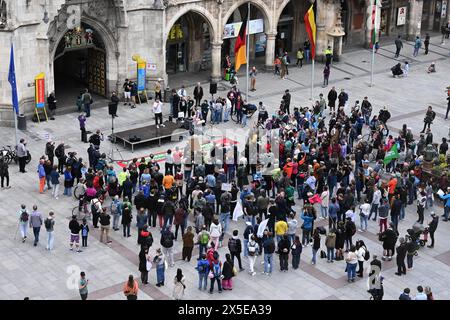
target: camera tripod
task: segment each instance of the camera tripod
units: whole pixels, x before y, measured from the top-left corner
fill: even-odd
[[[117,160],[114,159],[114,151],[117,151],[119,154],[122,161],[123,161],[123,157],[119,149],[116,147],[114,145],[116,141],[116,138],[114,132],[114,115],[111,115],[112,122],[111,129],[112,132],[110,137],[111,147],[107,157],[109,161],[109,163],[112,163]]]

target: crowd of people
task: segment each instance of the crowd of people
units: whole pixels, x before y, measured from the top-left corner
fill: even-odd
[[[122,229],[123,238],[135,236],[140,249],[138,254],[141,285],[148,285],[149,271],[156,270],[156,287],[164,286],[166,270],[175,266],[174,247],[179,235],[182,242],[182,260],[191,261],[192,256],[197,257],[198,289],[213,291],[233,290],[233,279],[244,271],[243,260],[248,261],[248,273],[254,278],[259,262],[263,267],[262,275],[269,276],[274,273],[277,255],[280,272],[299,269],[302,251],[311,249],[311,265],[317,265],[317,255],[330,263],[343,263],[349,284],[382,269],[382,261],[390,261],[395,257],[398,277],[410,272],[420,248],[430,240],[429,249],[435,246],[435,234],[440,220],[434,197],[439,197],[445,206],[441,221],[448,222],[450,210],[450,185],[445,170],[440,177],[432,177],[424,167],[428,160],[426,147],[435,143],[431,127],[436,115],[431,106],[427,108],[419,141],[415,141],[412,131],[406,124],[397,132],[389,128],[390,110],[384,105],[377,115],[367,96],[350,106],[350,97],[344,89],[331,88],[327,95],[321,94],[311,107],[293,106],[289,89],[284,92],[278,110],[270,116],[263,101],[257,108],[258,119],[251,120],[256,107],[247,102],[236,85],[223,97],[204,101],[203,89],[199,82],[190,97],[184,86],[170,93],[170,116],[174,118],[190,118],[199,128],[209,122],[214,125],[228,121],[233,113],[244,127],[253,121],[243,150],[236,144],[214,143],[210,150],[194,150],[189,143],[182,151],[179,147],[166,151],[164,169],[154,156],[133,159],[119,168],[113,164],[108,164],[106,154],[100,150],[104,136],[99,129],[87,139],[85,124],[90,114],[91,97],[87,90],[79,99],[86,112],[78,117],[82,141],[89,144],[86,161],[75,152],[66,152],[63,140],[57,146],[49,139],[37,167],[40,194],[51,190],[55,202],[59,199],[59,184],[65,185],[63,195],[77,198],[79,215],[73,215],[68,225],[69,249],[80,253],[88,248],[89,228],[100,229],[100,243],[112,244],[110,233]],[[24,203],[17,214],[22,242],[26,242],[29,228],[33,230],[34,246],[38,245],[41,225],[47,233],[47,250],[52,251],[54,247],[55,214],[51,211],[46,218],[34,204],[30,213]],[[153,106],[157,126],[162,125],[162,86],[160,78],[155,84],[155,102]],[[359,237],[369,232],[369,224],[377,225],[380,248],[369,248]],[[173,281],[173,299],[182,299],[186,286],[183,271],[179,268]],[[417,221],[403,236],[398,227],[405,218],[408,205],[417,211]],[[139,282],[131,274],[123,289],[124,294],[130,301],[138,298]],[[134,109],[136,101],[136,85],[127,79],[124,85],[125,103]],[[289,56],[285,52],[276,61],[275,70],[284,79],[288,74]],[[310,43],[297,51],[297,66],[302,68],[304,56],[309,63]],[[25,172],[26,141],[22,138],[18,151],[21,172]],[[430,288],[418,286],[416,300],[433,299]],[[80,297],[87,300],[88,281],[83,271],[80,276]],[[327,47],[324,85],[328,85],[329,68],[332,61],[332,50]],[[448,141],[443,137],[435,154],[446,156],[448,152]],[[9,187],[8,166],[0,162],[1,184],[5,178]],[[374,299],[383,299],[382,288],[370,292]],[[399,300],[410,300],[410,288],[405,288]],[[236,225],[230,226],[232,217],[240,225],[245,224],[243,233]],[[110,102],[118,104],[119,100],[115,92]],[[384,276],[378,274],[375,280],[381,283]],[[398,38],[396,57],[401,52]],[[381,260],[372,252],[381,251]],[[252,69],[255,79],[258,70]]]
[[[88,247],[89,228],[100,228],[100,242],[111,244],[110,232],[119,230],[122,224],[123,237],[131,237],[134,230],[137,243],[140,247],[138,269],[141,273],[141,284],[147,286],[149,270],[156,269],[158,287],[165,285],[165,272],[175,265],[174,244],[180,233],[183,246],[181,259],[190,261],[198,246],[197,270],[200,290],[206,290],[209,282],[211,295],[217,282],[218,292],[233,289],[233,279],[244,270],[242,260],[248,260],[248,273],[255,277],[258,262],[264,265],[262,274],[270,276],[275,268],[275,256],[279,257],[279,270],[289,272],[289,259],[294,270],[299,268],[302,251],[311,246],[311,264],[317,264],[317,254],[331,264],[338,260],[345,264],[348,282],[352,283],[376,265],[381,269],[382,261],[390,261],[395,256],[398,269],[395,274],[400,276],[413,269],[413,258],[417,255],[421,242],[431,238],[430,249],[436,244],[434,236],[439,221],[433,197],[439,194],[445,205],[443,221],[447,221],[450,210],[450,189],[446,173],[437,179],[429,176],[424,170],[424,148],[434,141],[430,125],[436,115],[429,106],[424,121],[428,133],[415,142],[410,128],[405,125],[397,134],[390,130],[387,124],[391,116],[386,106],[376,115],[367,97],[351,106],[349,114],[344,111],[349,104],[349,95],[342,89],[339,94],[333,86],[325,99],[322,93],[312,108],[294,107],[291,113],[289,89],[283,96],[279,109],[270,118],[262,101],[259,107],[257,126],[252,127],[244,150],[240,151],[238,146],[215,143],[211,149],[203,152],[194,150],[187,144],[185,149],[168,150],[165,159],[164,171],[151,154],[148,158],[135,158],[119,169],[106,161],[106,155],[99,150],[104,135],[98,131],[89,137],[88,164],[74,152],[66,153],[63,141],[57,146],[51,141],[47,142],[44,156],[38,161],[39,192],[52,189],[52,195],[57,201],[59,183],[64,182],[64,195],[71,197],[75,185],[80,215],[74,215],[68,225],[70,236],[69,249],[79,252]],[[51,211],[45,219],[35,205],[30,213],[23,204],[18,217],[23,242],[27,242],[27,227],[33,228],[35,247],[39,241],[40,228],[43,224],[48,235],[47,250],[53,250],[54,215]],[[357,236],[368,231],[368,226],[378,219],[379,238],[383,252],[380,261]],[[406,217],[406,206],[417,207],[417,222],[404,236],[400,236],[399,225]],[[232,112],[240,112],[242,98],[238,89],[234,86],[223,100]],[[184,277],[180,268],[174,280],[174,298],[182,299],[185,286]],[[137,298],[138,282],[131,276],[123,290],[128,299]],[[244,232],[230,228],[230,219],[235,215],[246,222]],[[443,138],[438,152],[445,156],[448,151],[447,140]],[[87,282],[83,277],[79,283],[85,297]],[[191,108],[196,109],[203,99],[197,95]],[[274,151],[277,147],[277,158],[267,163]],[[425,219],[426,210],[431,211],[431,219]],[[398,155],[389,156],[395,145]],[[150,247],[156,247],[156,254],[150,252]],[[251,153],[253,143],[258,153]],[[153,242],[159,233],[158,245]],[[222,247],[229,250],[224,256]]]

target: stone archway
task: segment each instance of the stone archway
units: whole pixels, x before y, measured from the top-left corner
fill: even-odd
[[[163,36],[163,51],[166,56],[166,67],[165,71],[167,76],[177,71],[187,71],[192,72],[205,71],[210,72],[211,79],[216,80],[220,74],[220,57],[216,53],[220,51],[221,41],[217,40],[219,36],[218,27],[218,20],[206,9],[198,5],[187,5],[173,6],[166,9],[166,16],[169,18],[165,24]],[[184,33],[178,39],[171,36],[174,33]],[[175,26],[177,30],[174,30]]]
[[[270,14],[271,10],[266,4],[266,3],[261,0],[240,0],[236,1],[233,1],[233,5],[229,8],[224,16],[223,20],[222,31],[229,19],[234,12],[241,6],[250,2],[250,4],[256,7],[262,14],[264,18],[264,28],[266,33],[270,33],[274,31],[274,26],[273,22],[271,18],[273,14]]]
[[[80,25],[85,24],[92,28],[104,46],[105,62],[104,96],[109,96],[112,91],[117,91],[119,83],[119,55],[117,26],[123,18],[121,14],[120,7],[115,3],[118,1],[101,0],[94,3],[93,2],[84,4],[80,9],[81,15],[81,20]],[[49,74],[54,76],[55,68],[55,62],[58,46],[64,41],[64,37],[69,30],[67,23],[69,16],[67,12],[68,4],[64,4],[59,10],[54,20],[50,24],[47,33],[49,41]],[[55,90],[55,81],[54,77],[49,77],[48,84],[49,91]]]

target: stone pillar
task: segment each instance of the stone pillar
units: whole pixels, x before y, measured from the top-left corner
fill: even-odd
[[[265,69],[268,70],[273,70],[273,65],[275,58],[275,49],[276,33],[267,33],[266,36],[266,42],[265,63]]]
[[[220,42],[211,42],[211,52],[212,60],[211,77],[211,81],[217,82],[221,80],[222,79],[221,68],[221,61],[222,63],[221,55],[222,41]]]
[[[421,31],[422,14],[423,8],[423,0],[413,0],[415,1],[411,1],[409,8],[408,7],[409,12],[407,15],[408,19],[407,24],[407,40],[414,40],[417,35],[420,35]]]

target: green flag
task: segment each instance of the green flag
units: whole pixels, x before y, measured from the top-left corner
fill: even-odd
[[[391,148],[386,154],[384,160],[384,164],[386,165],[392,161],[393,160],[399,158],[399,155],[397,143],[394,143],[394,144]]]

